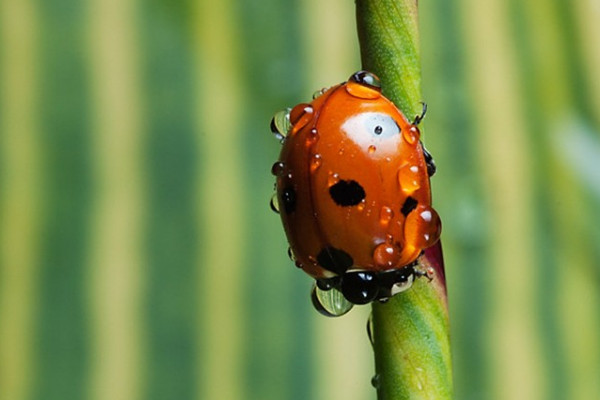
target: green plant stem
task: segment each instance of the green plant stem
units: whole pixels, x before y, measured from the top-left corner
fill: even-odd
[[[421,264],[426,267],[431,266],[435,271],[435,278],[430,282],[425,278],[417,279],[410,290],[395,296],[387,303],[373,303],[372,332],[374,343],[376,377],[374,381],[380,400],[419,399],[431,399],[440,400],[452,398],[452,379],[447,300],[441,248],[439,244],[421,257]],[[389,98],[411,119],[421,111],[420,60],[418,41],[417,0],[356,0],[358,30],[363,68],[374,73],[380,77],[384,94]]]
[[[416,0],[356,0],[357,23],[360,46],[362,66],[365,70],[375,73],[381,79],[384,95],[390,99],[408,116],[421,113],[421,86],[420,59],[418,40],[417,9]]]

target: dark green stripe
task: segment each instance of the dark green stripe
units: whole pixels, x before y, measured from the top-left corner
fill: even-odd
[[[302,399],[313,398],[310,326],[309,318],[312,311],[308,296],[310,281],[306,275],[294,268],[287,256],[287,246],[278,216],[271,212],[268,203],[273,190],[274,179],[270,173],[271,166],[278,156],[280,145],[270,132],[269,123],[273,114],[283,108],[310,99],[312,91],[304,87],[305,79],[299,32],[299,6],[297,1],[271,0],[259,3],[240,0],[238,6],[242,39],[242,58],[245,64],[244,73],[245,91],[248,95],[248,103],[243,116],[244,126],[241,137],[245,147],[244,171],[240,171],[252,189],[244,199],[254,212],[247,216],[247,224],[250,228],[245,270],[246,294],[247,355],[245,359],[246,399]]]
[[[600,93],[591,92],[595,86],[588,83],[598,79],[598,71],[593,71],[590,75],[586,73],[590,70],[583,67],[587,59],[583,53],[583,48],[580,44],[583,40],[590,41],[594,38],[580,38],[576,25],[587,22],[578,21],[575,9],[568,0],[553,0],[551,3],[555,4],[561,17],[561,26],[565,38],[562,50],[566,57],[568,73],[568,79],[572,83],[568,86],[572,93],[573,107],[576,116],[583,118],[583,122],[589,124],[591,132],[595,132],[596,139],[600,139],[600,110],[590,108],[595,104],[591,98],[599,97]],[[587,244],[582,246],[588,256],[589,263],[596,267],[589,271],[590,276],[600,283],[600,269],[596,260],[600,259],[600,224],[596,223],[600,220],[600,203],[596,193],[587,186],[585,181],[581,180],[582,186],[581,207],[589,217],[588,221],[594,221],[594,224],[582,220],[583,225],[580,239]]]
[[[189,38],[179,13],[169,13],[161,2],[147,5],[141,14],[143,18],[143,60],[147,133],[147,143],[144,149],[146,158],[148,214],[146,232],[147,280],[146,287],[147,301],[145,310],[147,343],[146,366],[147,378],[143,399],[191,399],[195,397],[197,376],[197,322],[198,315],[196,249],[198,242],[196,222],[196,152],[192,71],[193,61]]]
[[[89,353],[89,330],[86,314],[87,300],[85,290],[90,221],[91,181],[88,85],[85,62],[85,4],[74,0],[45,0],[37,2],[38,12],[42,17],[40,29],[41,47],[41,93],[40,116],[43,185],[43,213],[40,257],[36,339],[36,371],[32,393],[33,399],[48,400],[83,399],[88,379]]]
[[[459,399],[478,399],[490,389],[489,353],[484,351],[487,344],[482,333],[493,316],[489,316],[490,299],[485,290],[489,275],[489,262],[486,255],[490,227],[487,222],[483,203],[482,184],[478,164],[476,133],[474,126],[476,105],[467,97],[468,81],[465,60],[467,50],[460,36],[461,18],[454,3],[443,1],[437,1],[430,4],[426,2],[420,4],[422,22],[420,26],[422,37],[423,93],[429,109],[424,125],[425,144],[433,154],[438,166],[438,171],[432,179],[434,206],[440,213],[443,223],[442,241],[444,245],[448,281],[451,336],[454,369],[455,397]]]
[[[598,111],[591,108],[595,103],[591,100],[593,96],[598,96],[598,93],[591,93],[591,89],[595,87],[587,82],[598,79],[597,70],[595,75],[589,77],[586,73],[586,69],[583,64],[586,61],[583,53],[583,47],[579,44],[584,40],[595,40],[588,38],[579,38],[576,26],[582,22],[577,20],[575,8],[569,0],[553,0],[549,3],[555,7],[560,18],[561,37],[562,39],[561,43],[556,43],[555,46],[560,46],[560,50],[565,56],[568,77],[566,77],[571,84],[569,86],[573,93],[571,99],[573,102],[572,107],[577,111],[578,115],[589,121],[594,121],[598,124]]]

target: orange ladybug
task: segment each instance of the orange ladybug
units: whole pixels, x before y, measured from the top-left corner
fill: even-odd
[[[271,205],[280,214],[290,247],[290,255],[298,267],[317,280],[313,300],[324,314],[335,315],[345,312],[354,304],[364,304],[376,300],[384,300],[410,286],[415,275],[425,274],[418,268],[418,259],[423,250],[437,243],[441,230],[440,218],[432,207],[429,178],[435,171],[435,164],[421,142],[417,125],[423,115],[410,122],[392,102],[382,95],[379,80],[375,75],[365,71],[359,71],[351,76],[348,81],[316,93],[311,103],[303,103],[276,115],[271,123],[271,130],[283,143],[279,159],[271,169],[276,178],[276,194]],[[334,313],[327,306],[328,299],[349,303],[343,306],[334,303]]]

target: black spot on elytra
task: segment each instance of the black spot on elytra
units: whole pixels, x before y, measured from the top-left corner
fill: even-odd
[[[321,267],[330,271],[338,274],[342,274],[349,268],[354,264],[352,257],[347,253],[343,250],[332,247],[326,247],[320,251],[320,252],[317,256],[317,261]]]
[[[407,197],[403,205],[402,204],[401,213],[405,216],[407,216],[412,210],[416,208],[418,202],[415,198],[408,196],[410,197]]]
[[[337,205],[344,206],[353,206],[358,204],[365,198],[366,194],[362,186],[357,182],[353,180],[341,180],[329,188],[330,196]]]
[[[286,213],[289,214],[295,211],[296,205],[296,193],[293,187],[289,186],[282,191],[281,198],[283,205],[283,207]]]

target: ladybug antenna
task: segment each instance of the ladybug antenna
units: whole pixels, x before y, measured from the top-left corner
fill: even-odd
[[[427,111],[427,105],[425,102],[421,102],[422,106],[422,111],[420,115],[415,116],[415,117],[412,124],[415,125],[419,125],[420,123],[424,118]]]

